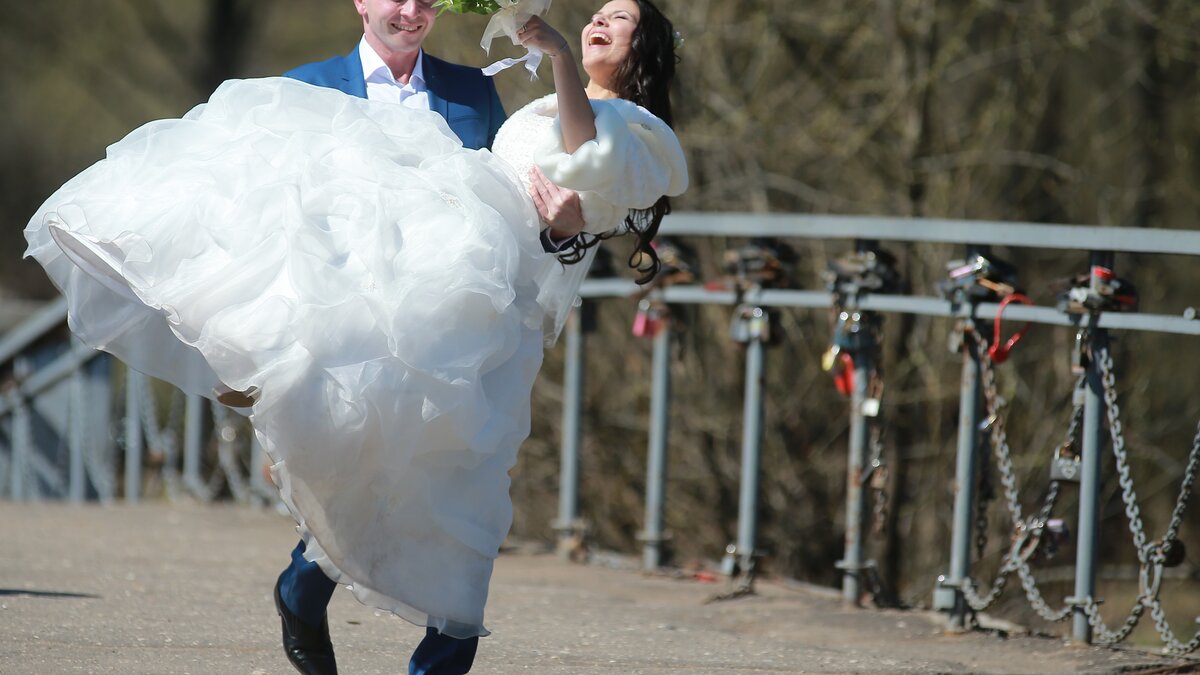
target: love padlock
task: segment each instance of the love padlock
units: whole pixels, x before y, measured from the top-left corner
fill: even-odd
[[[1003,299],[1000,304],[994,322],[993,342],[988,348],[988,354],[992,362],[996,364],[1002,363],[1007,360],[1012,350],[1030,328],[1031,323],[1027,323],[1005,342],[1001,342],[1001,323],[1004,312],[1008,305],[1014,301],[1027,305],[1033,305],[1032,301],[1022,294],[1012,293]]]
[[[853,357],[848,352],[840,352],[837,356],[834,374],[834,384],[838,392],[844,396],[850,396],[854,390],[855,374],[855,370]]]
[[[1069,446],[1064,446],[1057,448],[1050,464],[1050,480],[1064,482],[1080,482],[1081,466],[1081,458],[1077,455],[1071,455]]]
[[[632,327],[632,334],[637,337],[653,337],[657,335],[661,329],[663,320],[660,312],[652,304],[649,300],[643,299],[639,303],[637,312]]]
[[[841,350],[837,345],[833,345],[822,355],[821,364],[822,369],[826,372],[832,372],[836,365],[838,356],[841,352]]]

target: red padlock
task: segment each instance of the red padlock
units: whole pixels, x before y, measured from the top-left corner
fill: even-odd
[[[1030,328],[1031,323],[1027,323],[1006,341],[1002,343],[1001,338],[1001,324],[1005,308],[1012,302],[1016,301],[1026,305],[1033,305],[1032,301],[1022,294],[1014,293],[1003,299],[999,306],[994,322],[993,342],[988,348],[988,354],[992,362],[998,364],[1006,361],[1011,351]]]
[[[663,319],[659,311],[653,307],[649,300],[643,299],[639,304],[632,327],[632,334],[636,337],[654,337],[661,331]]]
[[[853,393],[855,378],[855,370],[853,357],[848,352],[842,352],[838,354],[834,375],[834,383],[838,392],[844,396],[849,396]]]

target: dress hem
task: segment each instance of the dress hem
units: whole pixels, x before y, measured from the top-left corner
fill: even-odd
[[[304,558],[318,565],[323,573],[337,584],[350,590],[357,600],[364,605],[389,612],[417,626],[434,628],[444,635],[458,639],[489,636],[491,632],[481,625],[477,626],[453,622],[448,625],[437,625],[450,620],[440,620],[408,604],[366,586],[347,575],[332,561],[317,537],[306,525],[306,520],[292,499],[290,477],[285,460],[278,457],[271,443],[256,428],[255,432],[263,449],[273,462],[270,468],[273,481],[277,488],[281,500],[296,523],[296,528],[305,545]]]

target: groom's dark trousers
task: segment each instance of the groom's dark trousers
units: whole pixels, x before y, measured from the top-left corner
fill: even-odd
[[[506,116],[491,79],[482,75],[479,69],[452,64],[433,57],[426,53],[423,57],[423,73],[431,110],[440,114],[467,148],[478,149],[489,147]],[[336,585],[320,569],[318,565],[303,559],[304,545],[302,541],[292,553],[291,563],[279,577],[280,597],[289,610],[310,626],[320,626],[326,615],[326,609]],[[442,635],[432,628],[427,628],[426,635],[412,656],[409,665],[409,675],[449,675],[468,672],[477,651],[478,638],[458,639]],[[360,57],[357,48],[348,55],[302,66],[286,73],[285,76],[316,85],[336,89],[350,95],[366,98],[367,94]]]
[[[279,588],[281,597],[290,610],[303,621],[311,626],[320,626],[326,615],[326,608],[337,585],[321,571],[317,564],[303,559],[304,543],[300,542],[293,551],[291,563],[279,578]],[[433,628],[427,628],[425,637],[410,658],[409,675],[448,675],[466,673],[470,670],[478,645],[478,638],[458,639],[440,634]]]

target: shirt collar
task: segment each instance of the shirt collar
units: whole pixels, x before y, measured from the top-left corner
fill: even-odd
[[[362,65],[364,81],[383,81],[399,87],[405,86],[396,80],[390,69],[376,52],[367,42],[365,36],[360,41],[359,54]],[[419,91],[425,90],[425,79],[423,73],[423,49],[418,54],[414,68],[409,80],[409,86],[413,89]]]

